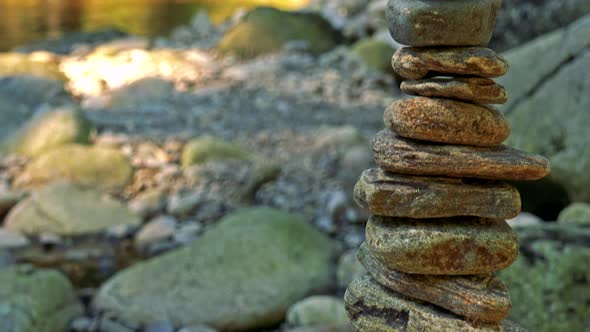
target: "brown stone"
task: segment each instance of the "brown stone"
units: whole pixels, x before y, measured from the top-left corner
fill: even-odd
[[[347,290],[344,298],[346,309],[354,327],[360,332],[408,332],[412,331],[461,332],[525,332],[525,330],[506,321],[502,324],[488,324],[480,322],[469,322],[456,315],[432,305],[419,301],[413,301],[380,285],[369,276],[365,275],[352,283]]]
[[[406,174],[436,176],[467,177],[502,180],[536,180],[548,175],[550,171],[550,162],[541,156],[529,154],[503,145],[489,148],[479,147],[444,145],[416,141],[400,137],[388,130],[383,130],[374,138],[372,143],[375,159],[380,168],[391,172]]]
[[[473,217],[462,217],[431,219],[415,219],[372,216],[367,223],[366,232],[366,243],[368,247],[378,260],[386,267],[397,271],[414,274],[455,275],[486,274],[509,267],[518,255],[518,242],[516,234],[504,220]]]
[[[392,60],[392,64],[395,71],[404,78],[415,80],[421,79],[429,75],[439,75],[443,74],[476,76],[492,78],[504,75],[508,71],[509,66],[506,60],[490,49],[481,47],[452,47],[430,48],[405,47],[397,50],[393,56]]]
[[[478,105],[445,99],[438,99],[422,97],[415,97],[394,102],[386,110],[384,114],[384,121],[387,127],[402,137],[443,143],[479,146],[497,146],[507,139],[510,134],[510,127],[507,121],[501,113],[492,107]]]
[[[504,87],[487,78],[449,78],[439,77],[435,78],[425,79],[416,81],[410,80],[402,82],[401,86],[401,90],[408,94],[429,97],[433,97],[455,99],[481,104],[503,104],[507,102],[508,98],[506,91]]]
[[[438,276],[402,273],[386,268],[374,257],[365,244],[360,247],[358,254],[358,259],[366,269],[373,279],[383,286],[407,297],[428,302],[446,309],[473,322],[499,322],[508,316],[511,309],[511,303],[508,290],[493,274],[465,276]]]
[[[389,173],[379,169],[370,169],[363,172],[355,187],[354,196],[358,204],[367,208],[372,214],[384,216],[415,218],[434,218],[458,216],[475,216],[488,218],[507,219],[513,218],[520,213],[521,205],[519,193],[517,189],[503,182],[480,180],[468,180],[456,178],[426,177]]]

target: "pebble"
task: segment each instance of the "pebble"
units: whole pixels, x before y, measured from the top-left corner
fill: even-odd
[[[379,261],[386,267],[401,272],[416,274],[451,275],[486,274],[509,267],[518,255],[518,241],[517,236],[510,226],[503,220],[486,219],[474,217],[467,217],[419,219],[395,218],[373,216],[368,221],[366,231],[366,245]]]
[[[489,148],[479,147],[441,145],[432,143],[414,141],[400,137],[388,130],[383,130],[373,139],[373,149],[376,162],[382,169],[396,173],[419,175],[482,178],[483,179],[510,180],[536,180],[544,177],[550,173],[550,163],[546,158],[536,155],[529,154],[503,145]]]
[[[399,136],[433,142],[478,146],[497,146],[506,140],[510,134],[510,127],[504,116],[497,110],[490,106],[482,106],[453,100],[422,97],[416,97],[397,101],[387,108],[384,114],[385,125]]]
[[[496,16],[501,6],[501,0],[427,0],[423,1],[405,0],[390,0],[385,11],[388,26],[392,37],[398,42],[405,45],[420,46],[474,46],[485,45],[490,41],[494,27]]]
[[[175,216],[184,216],[188,214],[197,208],[197,207],[203,200],[202,194],[198,192],[192,192],[188,193],[177,193],[171,196],[168,202],[167,207],[167,212]]]
[[[401,83],[401,90],[406,94],[430,97],[454,99],[480,104],[502,104],[506,103],[508,98],[507,93],[504,87],[487,78],[468,77],[462,78],[461,77],[451,78],[438,77],[414,81],[416,80],[408,80]]]
[[[433,326],[437,332],[488,332],[515,331],[523,332],[526,330],[504,328],[499,324],[480,324],[476,328],[461,317],[422,302],[414,302],[380,285],[367,275],[352,282],[345,295],[346,308],[353,324],[358,332],[375,332],[424,331],[433,331]]]
[[[194,221],[186,221],[188,222],[183,222],[174,234],[174,242],[181,244],[187,244],[191,242],[196,239],[203,229],[203,225],[201,223]]]
[[[511,303],[508,289],[493,274],[469,276],[439,276],[402,273],[385,267],[373,256],[364,243],[359,250],[359,259],[372,278],[382,285],[409,298],[425,301],[446,309],[471,321],[498,322],[507,317],[511,309]]]
[[[155,321],[147,326],[144,331],[145,332],[173,332],[175,331],[174,327],[171,322],[167,321]]]
[[[520,196],[518,190],[512,186],[502,182],[480,180],[482,181],[437,177],[425,177],[391,173],[386,172],[380,169],[370,169],[363,172],[354,190],[354,196],[359,205],[368,208],[372,214],[384,216],[415,218],[434,218],[458,216],[475,216],[489,218],[506,219],[515,217],[520,212],[521,206]]]
[[[395,71],[404,78],[408,79],[417,80],[424,78],[430,74],[443,74],[466,75],[490,78],[504,75],[510,67],[505,59],[488,48],[478,47],[457,47],[427,48],[405,47],[397,50],[393,56],[392,60],[392,64]]]
[[[177,223],[176,218],[169,216],[158,216],[150,221],[142,227],[140,231],[136,234],[135,239],[135,244],[139,247],[144,247],[154,243],[159,242],[165,241],[171,238],[175,234],[175,230]]]
[[[28,238],[16,232],[1,228],[0,229],[0,249],[13,249],[25,247],[31,243]]]
[[[166,197],[163,191],[159,189],[151,189],[140,194],[132,200],[128,204],[129,209],[137,214],[143,218],[148,217],[164,209],[166,205]]]

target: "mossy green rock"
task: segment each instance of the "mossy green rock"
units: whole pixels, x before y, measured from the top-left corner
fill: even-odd
[[[82,307],[70,282],[62,275],[56,271],[36,269],[30,266],[15,266],[0,270],[0,327],[3,332],[66,332],[69,321],[78,315],[82,314]]]
[[[572,223],[579,224],[590,225],[590,203],[580,202],[575,202],[566,207],[564,210],[562,210],[558,217],[558,222],[567,223]]]
[[[214,160],[225,160],[229,159],[248,160],[250,157],[250,152],[239,146],[214,137],[202,137],[190,141],[184,146],[181,157],[181,162],[183,167],[189,167],[193,165],[202,164]]]
[[[250,58],[278,51],[289,41],[302,41],[306,43],[309,51],[314,54],[319,54],[327,51],[337,46],[340,36],[327,21],[317,14],[311,13],[288,12],[266,7],[259,7],[248,13],[240,23],[227,32],[218,45],[220,52],[227,54],[234,54],[243,58]]]
[[[84,189],[78,186],[66,183],[57,183],[45,187],[34,193],[11,210],[5,220],[5,227],[10,230],[16,231],[20,233],[33,235],[47,233],[70,236],[96,233],[111,226],[124,225],[138,226],[141,222],[140,218],[128,210],[126,206],[107,196],[94,190]]]
[[[70,108],[65,108],[41,114],[33,119],[19,131],[9,138],[7,144],[12,152],[25,156],[36,157],[43,153],[60,146],[74,143],[85,144],[89,142],[92,130],[92,126],[78,110]]]
[[[32,188],[49,183],[65,181],[96,188],[106,191],[118,191],[123,189],[132,178],[133,169],[128,158],[124,156],[122,152],[116,149],[95,146],[67,145],[50,151],[39,156],[29,164],[16,180],[16,186],[23,188]]]
[[[0,76],[23,75],[29,75],[47,78],[65,80],[64,76],[59,69],[59,61],[48,54],[32,54],[10,53],[0,53]]]
[[[544,225],[516,228],[521,240],[521,255],[512,266],[505,270],[500,272],[499,276],[507,286],[510,291],[513,306],[511,315],[512,319],[531,331],[542,332],[565,331],[588,331],[588,317],[590,317],[590,294],[589,290],[590,270],[590,249],[588,245],[590,241],[590,230],[580,226],[567,224],[553,225]]]
[[[373,39],[366,39],[360,41],[353,45],[352,52],[358,56],[366,65],[370,69],[378,71],[394,73],[391,64],[391,58],[395,51],[395,49],[385,42]]]
[[[239,211],[226,217],[214,228],[187,247],[130,267],[116,275],[101,288],[93,305],[100,311],[128,320],[146,323],[156,320],[167,320],[178,326],[205,324],[222,331],[245,331],[273,325],[283,320],[288,307],[309,294],[332,285],[333,259],[338,253],[338,245],[307,224],[304,217],[269,208],[252,208]]]

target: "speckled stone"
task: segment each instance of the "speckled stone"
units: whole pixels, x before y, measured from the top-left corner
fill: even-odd
[[[504,75],[509,70],[509,65],[505,59],[490,49],[481,47],[453,47],[431,48],[403,47],[397,50],[394,54],[392,60],[392,64],[395,71],[404,78],[415,80],[421,79],[429,75],[439,75],[443,74],[476,76],[490,78]]]
[[[388,130],[382,130],[373,140],[372,145],[376,162],[379,167],[390,172],[406,174],[436,176],[465,177],[502,180],[536,180],[544,177],[550,173],[550,162],[541,156],[529,154],[503,145],[496,147],[479,147],[444,145],[416,141],[400,137]]]
[[[438,276],[402,273],[385,267],[374,257],[365,244],[362,244],[358,253],[358,258],[373,279],[383,286],[407,297],[424,301],[437,305],[465,318],[470,321],[498,323],[508,316],[511,309],[511,303],[508,290],[499,279],[495,278],[493,274],[465,276]]]
[[[512,323],[506,321],[502,324],[487,324],[479,322],[469,322],[458,316],[429,304],[418,301],[414,302],[380,285],[367,275],[366,275],[353,282],[347,290],[345,296],[346,309],[357,332],[407,332],[411,331],[462,332],[525,332],[525,330],[516,326]]]
[[[368,247],[375,256],[385,267],[402,272],[416,274],[450,275],[488,274],[507,267],[516,259],[518,253],[518,242],[516,234],[504,220],[472,217],[462,217],[431,219],[415,219],[372,216],[367,223],[366,232],[366,243]]]
[[[517,189],[503,182],[480,180],[468,180],[456,178],[430,177],[425,177],[391,173],[378,169],[370,169],[363,172],[355,187],[354,198],[359,205],[367,208],[372,214],[384,216],[416,218],[434,218],[458,216],[476,216],[488,218],[507,219],[513,218],[519,214],[521,209],[520,196]]]
[[[384,114],[384,121],[387,127],[399,135],[403,137],[442,143],[481,146],[497,146],[506,140],[510,134],[510,127],[507,121],[501,113],[491,106],[482,106],[453,100],[422,97],[415,97],[394,102],[387,108]]]
[[[502,0],[424,0],[420,1],[410,0],[389,0],[385,13],[388,26],[392,37],[398,42],[405,45],[420,46],[476,46],[485,45],[490,41],[494,27],[496,16],[501,5]]]
[[[412,80],[405,81],[401,83],[401,90],[408,94],[429,97],[433,97],[454,99],[481,104],[504,104],[508,100],[508,96],[504,87],[487,78],[468,77],[462,78],[449,78],[440,77],[436,78],[425,79],[416,81]]]

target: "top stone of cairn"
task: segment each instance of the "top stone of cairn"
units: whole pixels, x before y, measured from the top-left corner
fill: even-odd
[[[488,44],[491,38],[497,14],[501,6],[502,0],[389,0],[386,11],[387,23],[392,37],[398,42],[405,45],[416,46],[484,46]]]

